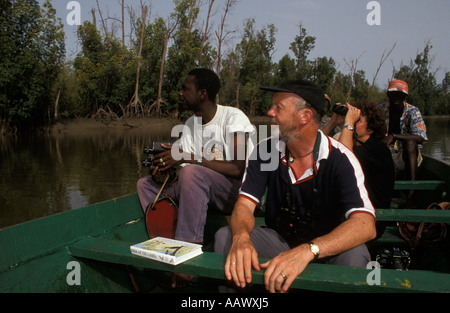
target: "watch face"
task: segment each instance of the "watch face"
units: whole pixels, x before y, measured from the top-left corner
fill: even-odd
[[[318,246],[314,244],[311,244],[310,246],[311,248],[311,250],[316,256],[319,252],[320,251]]]

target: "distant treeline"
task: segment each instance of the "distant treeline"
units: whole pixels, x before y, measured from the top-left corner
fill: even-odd
[[[332,57],[326,56],[310,59],[309,54],[314,49],[316,38],[300,25],[297,34],[281,59],[275,62],[273,57],[277,34],[276,26],[272,24],[256,29],[254,19],[247,19],[240,29],[227,23],[237,0],[174,0],[175,8],[168,18],[151,18],[151,7],[143,2],[138,9],[128,6],[126,0],[119,1],[122,6],[122,19],[107,17],[99,6],[92,9],[92,20],[78,26],[78,37],[81,50],[73,60],[66,61],[63,26],[49,0],[41,8],[36,0],[1,0],[0,5],[0,121],[2,134],[43,127],[60,118],[91,117],[107,116],[107,118],[180,116],[177,106],[177,96],[182,80],[189,70],[196,67],[206,67],[215,70],[223,83],[218,101],[222,104],[239,107],[250,116],[266,114],[271,102],[270,94],[258,91],[260,86],[273,84],[288,78],[302,78],[316,81],[334,102],[354,101],[367,99],[380,103],[387,100],[385,92],[375,85],[376,75],[367,80],[364,70],[358,69],[358,58],[345,59],[346,73],[341,72]],[[409,102],[419,107],[424,115],[439,114],[450,114],[449,96],[450,72],[446,73],[444,81],[438,83],[431,68],[431,43],[427,43],[422,51],[407,65],[401,65],[393,71],[393,78],[407,80],[410,91]],[[378,62],[381,69],[395,45],[386,49]],[[125,23],[130,23],[131,32],[125,33]],[[199,17],[200,10],[207,16]]]

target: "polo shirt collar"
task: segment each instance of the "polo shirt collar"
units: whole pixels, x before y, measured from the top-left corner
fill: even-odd
[[[279,139],[275,145],[276,149],[280,152],[280,162],[284,165],[289,167],[289,175],[291,179],[292,183],[299,183],[303,181],[308,179],[313,176],[313,168],[309,168],[309,169],[305,171],[301,177],[295,177],[294,173],[292,169],[287,162],[285,153],[286,149],[286,144],[283,140]],[[319,171],[320,161],[328,158],[330,151],[330,147],[329,138],[319,129],[318,134],[320,141],[318,155],[317,159],[314,165],[315,171]]]

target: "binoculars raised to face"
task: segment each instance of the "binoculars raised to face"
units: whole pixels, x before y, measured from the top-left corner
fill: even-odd
[[[348,111],[348,107],[345,105],[339,104],[335,104],[333,108],[333,112],[339,115],[344,116],[346,115]]]

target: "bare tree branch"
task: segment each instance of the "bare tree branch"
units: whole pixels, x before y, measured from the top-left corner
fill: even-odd
[[[144,5],[143,4],[141,0],[142,17],[141,19],[140,42],[139,47],[137,67],[136,74],[136,78],[135,91],[132,99],[130,102],[131,108],[134,109],[134,113],[135,115],[139,115],[139,113],[143,111],[142,104],[140,101],[139,96],[139,86],[140,72],[141,62],[143,43],[146,25],[147,16],[148,12],[148,6]]]
[[[372,83],[370,89],[369,87],[368,95],[368,99],[369,99],[371,94],[372,94],[376,79],[378,75],[381,68],[390,55],[393,51],[396,46],[397,42],[395,42],[389,51],[386,54],[386,49],[384,50],[380,59],[380,61],[375,74],[373,77]]]
[[[344,61],[349,68],[350,70],[350,76],[351,80],[349,89],[347,93],[346,99],[346,103],[350,101],[351,94],[353,90],[353,87],[356,83],[356,76],[357,68],[359,60],[366,52],[365,50],[359,57],[355,59],[351,59],[350,64],[344,57]]]
[[[234,32],[236,32],[236,30],[232,31],[229,31],[225,32],[226,19],[233,6],[237,3],[237,0],[227,0],[225,6],[224,13],[222,16],[218,31],[215,32],[217,40],[218,40],[218,51],[216,63],[216,72],[220,79],[220,77],[222,58],[222,48],[223,44],[227,37],[229,35]]]
[[[212,8],[214,4],[215,0],[207,0],[209,1],[208,10],[206,21],[206,25],[204,31],[202,40],[200,46],[199,58],[198,63],[198,67],[200,67],[202,63],[203,51],[204,46],[207,39],[208,39],[210,30],[209,27],[209,23],[211,15]]]
[[[96,0],[97,6],[98,11],[101,19],[102,23],[103,30],[105,34],[105,37],[109,38],[109,36],[107,26],[104,18],[103,17],[102,12],[100,8],[99,2],[100,1]]]

